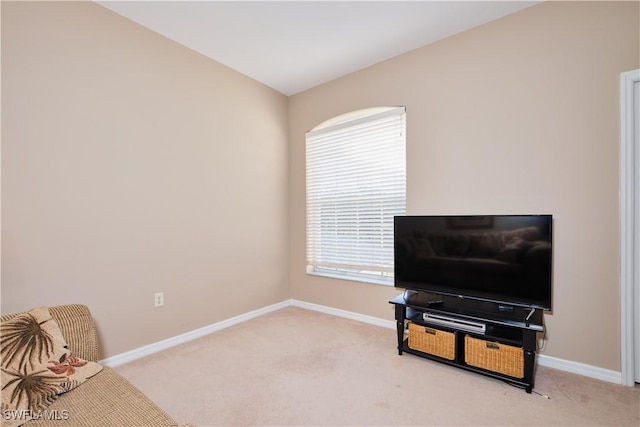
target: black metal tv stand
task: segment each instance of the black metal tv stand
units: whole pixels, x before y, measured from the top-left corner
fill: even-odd
[[[529,393],[533,391],[536,347],[536,333],[543,331],[543,310],[518,307],[506,307],[491,303],[408,291],[389,301],[395,308],[395,317],[397,324],[398,352],[400,356],[405,352],[488,376],[500,379],[523,388]]]

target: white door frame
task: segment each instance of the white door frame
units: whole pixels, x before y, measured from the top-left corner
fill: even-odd
[[[631,386],[635,385],[635,363],[637,356],[636,349],[639,344],[636,340],[637,335],[635,320],[640,313],[636,313],[637,308],[633,301],[638,297],[638,281],[640,277],[640,266],[638,261],[640,252],[640,223],[638,219],[640,201],[635,197],[638,193],[637,182],[640,166],[638,159],[640,149],[634,148],[635,133],[640,131],[635,129],[634,108],[634,84],[640,81],[640,69],[627,72],[621,74],[620,88],[621,138],[620,163],[620,186],[621,278],[621,379],[623,385]]]

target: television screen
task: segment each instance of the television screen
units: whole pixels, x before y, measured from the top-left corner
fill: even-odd
[[[552,215],[469,215],[463,216],[396,216],[394,220],[394,261],[395,287],[517,306],[551,309]]]

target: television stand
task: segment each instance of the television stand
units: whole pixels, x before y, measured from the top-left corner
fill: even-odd
[[[395,317],[397,325],[398,354],[407,353],[506,381],[510,384],[524,388],[528,394],[533,391],[536,347],[536,332],[543,332],[543,310],[517,307],[507,312],[499,310],[495,304],[460,299],[452,297],[442,297],[438,304],[429,304],[430,296],[417,294],[403,294],[389,301],[395,308]]]

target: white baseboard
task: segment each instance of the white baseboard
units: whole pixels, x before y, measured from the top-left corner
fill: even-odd
[[[396,321],[388,320],[335,308],[297,300],[290,299],[256,310],[201,328],[164,340],[101,360],[101,364],[112,367],[118,366],[152,354],[201,337],[272,312],[284,308],[291,306],[324,313],[390,329],[396,329]],[[537,355],[536,359],[539,365],[556,369],[612,383],[622,384],[621,372],[609,370],[581,363],[566,360],[544,355]]]
[[[606,369],[585,364],[579,362],[575,362],[544,355],[537,354],[536,359],[539,365],[556,369],[567,372],[578,374],[584,376],[617,384],[622,384],[622,379],[621,372]]]
[[[297,307],[345,318],[391,329],[396,329],[396,324],[395,320],[387,320],[375,317],[353,312],[326,306],[306,302],[297,300],[291,300],[291,305]]]
[[[288,300],[237,316],[170,338],[101,360],[100,363],[106,366],[115,367],[155,353],[184,343],[207,335],[212,333],[266,314],[292,305],[291,300]]]

